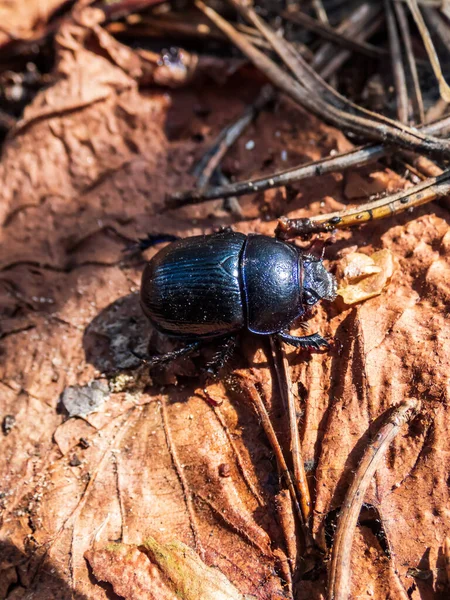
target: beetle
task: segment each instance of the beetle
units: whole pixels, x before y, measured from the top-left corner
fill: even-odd
[[[235,340],[237,333],[245,329],[255,334],[265,336],[274,335],[292,346],[317,349],[328,346],[328,342],[317,333],[305,336],[294,336],[289,333],[289,327],[293,321],[321,299],[333,300],[336,295],[336,279],[325,268],[321,259],[299,250],[296,246],[269,236],[256,234],[246,235],[230,230],[175,240],[158,252],[146,265],[142,277],[140,301],[143,312],[159,332],[185,341],[181,349],[150,358],[150,365],[164,362],[197,349],[203,341],[215,338],[223,338],[224,353],[208,370],[213,373],[221,367]]]

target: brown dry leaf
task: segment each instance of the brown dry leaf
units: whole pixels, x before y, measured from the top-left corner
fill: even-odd
[[[394,258],[392,253],[388,248],[374,253],[370,256],[357,252],[347,254],[338,265],[339,278],[340,283],[337,293],[341,297],[346,305],[351,305],[381,294],[392,278],[394,271]]]
[[[0,34],[0,47],[13,39],[26,39],[32,36],[35,30],[38,29],[47,22],[49,18],[58,8],[64,4],[64,0],[27,0],[23,2],[13,2],[6,0],[0,1],[0,21],[1,25]]]
[[[197,395],[199,360],[178,362],[152,380],[137,365],[129,350],[143,347],[151,336],[152,349],[164,351],[171,342],[157,337],[141,315],[137,295],[143,264],[123,257],[124,236],[135,239],[149,232],[191,235],[231,222],[238,231],[272,233],[275,223],[259,219],[263,210],[273,216],[283,210],[300,217],[345,206],[341,177],[326,177],[299,182],[295,199],[283,194],[242,198],[244,220],[234,223],[219,201],[162,214],[164,195],[191,183],[188,171],[223,126],[238,116],[259,90],[239,74],[225,87],[206,82],[198,89],[141,91],[133,77],[104,52],[85,48],[83,26],[71,23],[58,32],[58,72],[62,76],[27,108],[23,125],[6,141],[0,164],[1,214],[0,301],[3,311],[0,376],[0,415],[15,417],[15,425],[3,440],[0,456],[0,591],[5,598],[31,597],[35,600],[92,600],[118,597],[90,573],[84,555],[99,560],[98,549],[115,540],[132,547],[151,536],[163,544],[175,539],[189,546],[208,566],[218,569],[242,595],[250,594],[259,599],[288,598],[291,578],[296,600],[323,598],[326,577],[322,566],[312,573],[288,570],[298,551],[292,506],[277,475],[272,453],[247,397],[225,380],[211,391],[214,404]],[[445,583],[445,540],[448,535],[449,402],[450,342],[450,235],[447,210],[432,204],[387,222],[371,223],[359,231],[340,232],[326,256],[334,268],[340,247],[355,246],[370,254],[379,249],[391,251],[400,265],[382,294],[344,310],[323,303],[312,316],[310,328],[337,340],[329,354],[289,353],[293,380],[297,385],[302,444],[314,503],[313,532],[324,549],[352,474],[367,441],[371,423],[407,396],[421,397],[424,409],[411,427],[396,439],[365,500],[378,511],[381,526],[372,517],[361,524],[355,541],[352,570],[352,596],[380,600],[391,597],[432,600]],[[264,112],[227,157],[227,164],[237,177],[251,175],[276,169],[328,153],[344,143],[343,135],[285,103],[274,113]],[[233,366],[253,365],[248,377],[261,389],[277,432],[288,450],[287,424],[266,354],[251,337],[244,339]],[[108,382],[110,397],[94,413],[68,419],[61,409],[60,396],[68,387],[85,386],[98,379]],[[139,548],[130,559],[148,562]],[[376,534],[381,527],[392,551]],[[426,570],[433,574],[428,578],[410,577]],[[198,131],[206,132],[204,142],[198,143]],[[245,146],[250,138],[255,144],[251,153]],[[285,162],[285,146],[293,149]],[[101,579],[99,562],[94,568]]]
[[[160,544],[153,538],[148,538],[139,547],[122,544],[109,544],[106,548],[88,551],[86,557],[90,564],[97,579],[111,583],[115,592],[127,600],[147,599],[152,600],[175,600],[180,597],[186,600],[245,600],[244,596],[229,582],[219,570],[207,566],[194,551],[181,542],[175,542]]]

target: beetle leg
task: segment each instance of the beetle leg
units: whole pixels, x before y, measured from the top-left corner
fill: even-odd
[[[219,348],[210,361],[206,364],[205,369],[206,372],[210,378],[215,379],[217,378],[219,372],[232,355],[235,349],[237,341],[237,336],[230,336],[225,339]]]
[[[179,237],[171,234],[149,234],[144,238],[138,238],[136,241],[129,244],[124,248],[124,252],[142,252],[151,247],[160,243],[165,242],[171,242],[180,239]]]
[[[316,333],[306,336],[293,336],[286,332],[281,332],[277,334],[279,338],[288,344],[294,346],[294,347],[314,349],[318,350],[322,347],[329,348],[330,345],[320,334]]]
[[[151,367],[174,360],[181,356],[189,354],[193,352],[199,348],[201,344],[200,342],[193,342],[181,348],[159,355],[143,355],[135,352],[131,350],[132,354],[143,362]]]

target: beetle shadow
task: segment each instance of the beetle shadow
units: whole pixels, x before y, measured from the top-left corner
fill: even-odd
[[[98,314],[86,327],[83,337],[83,345],[86,361],[92,365],[103,374],[110,375],[123,370],[130,370],[138,368],[141,362],[131,351],[145,352],[145,345],[150,335],[150,327],[141,310],[137,293],[132,293],[111,303]]]
[[[94,366],[99,372],[108,377],[124,371],[135,372],[145,364],[139,356],[150,356],[164,354],[183,347],[184,341],[159,333],[151,324],[142,311],[139,300],[139,294],[135,292],[122,297],[105,307],[86,327],[83,336],[83,345],[86,361]],[[180,388],[193,387],[191,380],[194,376],[198,379],[206,362],[204,355],[214,351],[214,340],[204,343],[199,350],[166,363],[151,368],[151,379],[157,386],[178,383]]]

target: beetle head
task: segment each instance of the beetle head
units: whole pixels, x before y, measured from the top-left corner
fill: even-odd
[[[314,256],[307,254],[301,254],[300,259],[303,303],[309,306],[311,306],[323,299],[330,300],[334,300],[336,296],[337,284],[335,277],[325,269],[322,260]]]

